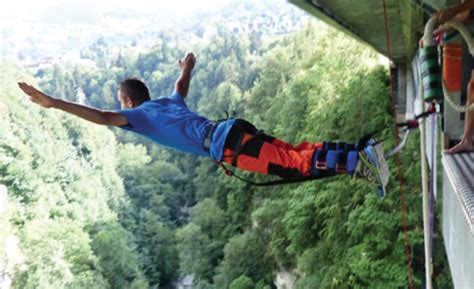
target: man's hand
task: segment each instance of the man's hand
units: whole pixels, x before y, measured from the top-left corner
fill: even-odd
[[[54,98],[45,94],[33,87],[23,82],[19,82],[18,84],[21,90],[25,92],[29,96],[30,100],[46,108],[50,108],[53,107],[97,124],[117,126],[123,126],[128,124],[127,118],[123,115],[117,112],[109,111],[103,111],[96,108],[64,100]]]
[[[187,53],[186,57],[184,59],[180,59],[179,61],[179,65],[182,70],[183,71],[189,73],[187,72],[191,72],[194,67],[196,59],[193,53],[189,52],[191,53]]]
[[[459,2],[461,2],[461,3],[457,5],[440,11],[436,13],[436,14],[438,18],[438,25],[442,26],[444,24],[455,17],[459,19],[460,21],[464,22],[468,20],[469,20],[469,13],[473,8],[474,10],[474,0],[464,0]]]
[[[43,107],[48,108],[53,107],[55,102],[55,98],[52,97],[45,94],[34,87],[27,84],[23,82],[19,82],[18,84],[21,90],[26,93],[31,101],[40,105]]]
[[[186,57],[184,59],[180,59],[179,61],[179,65],[181,69],[181,72],[179,77],[175,85],[175,91],[183,97],[183,98],[187,96],[189,88],[191,77],[191,71],[193,70],[195,63],[196,59],[193,53],[187,53]]]
[[[438,25],[440,26],[442,25],[453,18],[455,15],[452,9],[448,8],[447,9],[437,12],[436,15],[438,18]]]

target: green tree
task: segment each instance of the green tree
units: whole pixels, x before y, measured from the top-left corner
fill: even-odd
[[[252,289],[254,288],[254,284],[253,280],[248,277],[244,275],[241,275],[240,277],[232,281],[230,285],[229,284],[229,289]]]
[[[37,219],[27,223],[22,231],[26,236],[22,236],[23,242],[22,246],[24,255],[28,257],[23,268],[19,267],[13,282],[14,287],[19,288],[92,288],[108,288],[108,283],[101,271],[102,271],[97,259],[94,255],[90,243],[90,238],[82,229],[80,225],[76,222],[65,219],[52,220],[44,219]]]
[[[112,288],[131,288],[139,284],[145,287],[140,288],[148,288],[147,282],[143,275],[140,262],[132,244],[133,236],[122,228],[119,224],[109,224],[99,225],[97,229],[99,231],[93,236],[92,246],[101,266],[104,276],[107,280]]]
[[[233,280],[242,275],[245,275],[253,280],[270,279],[268,264],[265,257],[263,244],[259,243],[255,235],[251,232],[246,232],[243,234],[232,237],[225,247],[224,250],[225,255],[223,260],[219,267],[219,273],[215,278],[215,284],[220,288],[227,288]]]

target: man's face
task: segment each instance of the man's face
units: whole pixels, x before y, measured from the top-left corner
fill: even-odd
[[[120,102],[121,108],[122,109],[133,108],[133,104],[132,100],[119,89],[118,94],[118,101]]]

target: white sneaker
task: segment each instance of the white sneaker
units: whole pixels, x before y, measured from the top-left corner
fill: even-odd
[[[383,150],[381,144],[377,144],[374,140],[369,140],[366,148],[359,153],[359,162],[356,169],[356,174],[364,178],[377,188],[377,195],[381,197],[385,196],[386,192],[386,187],[388,183],[390,174],[389,168],[384,156]]]

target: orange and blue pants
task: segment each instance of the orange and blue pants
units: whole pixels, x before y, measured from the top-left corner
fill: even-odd
[[[273,137],[265,134],[257,129],[250,122],[240,119],[236,119],[236,122],[229,132],[224,145],[223,162],[230,164],[240,169],[248,171],[280,176],[281,178],[288,179],[311,175],[314,152],[323,148],[323,143],[316,143],[304,142],[295,146]],[[238,155],[234,157],[236,150]]]

